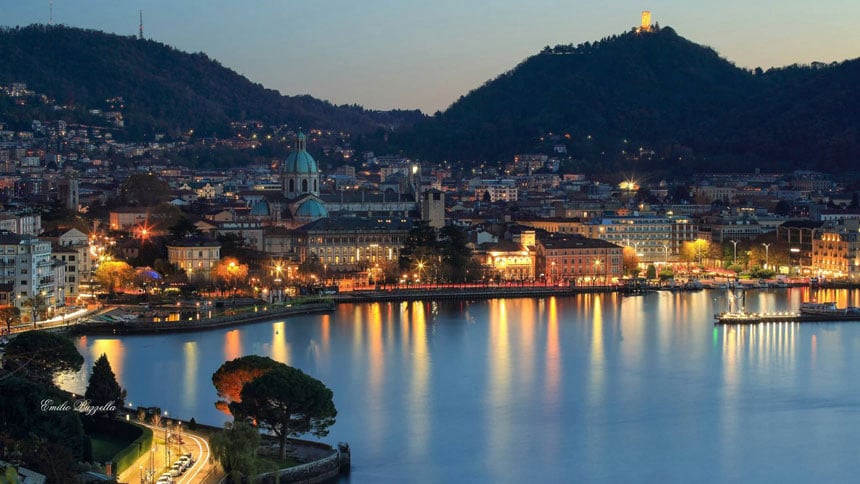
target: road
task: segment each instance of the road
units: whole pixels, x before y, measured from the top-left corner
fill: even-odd
[[[208,440],[205,436],[192,432],[182,431],[182,445],[175,442],[170,442],[168,447],[165,451],[164,428],[143,424],[153,431],[153,446],[150,451],[142,454],[135,463],[118,476],[118,482],[133,484],[143,484],[157,480],[179,457],[182,453],[191,452],[195,462],[193,466],[174,479],[174,484],[197,484],[211,482],[217,482],[221,475],[220,468],[212,462]],[[147,481],[146,475],[153,475],[152,480]]]

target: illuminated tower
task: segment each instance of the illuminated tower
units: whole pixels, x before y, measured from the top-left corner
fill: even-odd
[[[651,28],[651,11],[642,11],[641,16],[641,31],[649,31]]]

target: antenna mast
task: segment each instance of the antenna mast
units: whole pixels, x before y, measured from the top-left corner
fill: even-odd
[[[53,25],[53,0],[50,0],[49,3],[49,25]]]
[[[144,36],[143,31],[143,21],[142,10],[140,10],[139,15],[140,13],[139,33],[139,40],[143,40]]]

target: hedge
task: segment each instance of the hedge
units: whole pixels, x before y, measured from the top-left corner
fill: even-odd
[[[142,431],[140,436],[127,447],[114,456],[114,475],[117,476],[135,463],[142,453],[141,449],[148,451],[152,446],[153,434],[152,430],[146,427],[134,424],[133,425]]]

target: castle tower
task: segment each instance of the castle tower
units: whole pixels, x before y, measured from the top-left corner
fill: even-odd
[[[651,12],[646,10],[647,11],[642,11],[641,16],[641,25],[640,29],[643,31],[651,31]]]

